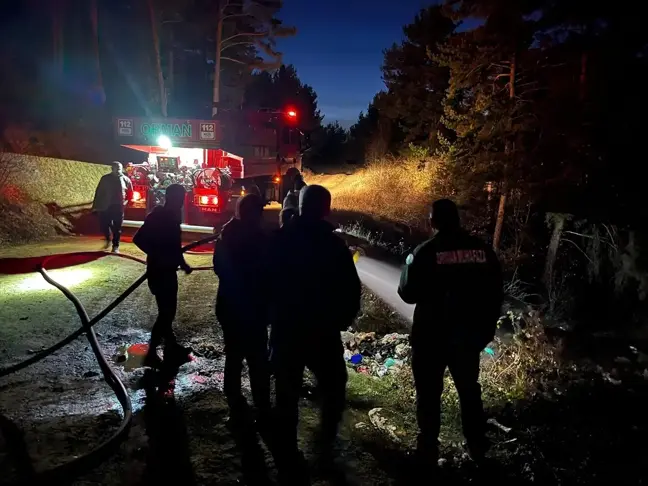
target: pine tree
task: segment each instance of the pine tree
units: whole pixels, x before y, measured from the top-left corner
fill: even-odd
[[[533,130],[533,117],[526,99],[533,82],[526,79],[522,59],[533,41],[533,21],[529,17],[536,7],[530,2],[511,0],[449,0],[445,6],[445,13],[458,21],[476,17],[483,21],[482,25],[472,30],[454,33],[441,47],[436,59],[450,69],[450,84],[445,102],[445,115],[442,123],[454,132],[454,140],[449,146],[448,154],[452,159],[465,191],[474,193],[483,190],[486,183],[495,182],[499,185],[500,199],[493,245],[497,250],[501,238],[507,197],[511,188],[524,178],[522,174],[525,168],[523,149],[526,133]]]
[[[399,45],[395,44],[384,52],[384,62],[382,68],[383,76],[387,89],[389,100],[384,98],[381,108],[386,116],[393,120],[403,134],[402,144],[413,143],[436,147],[438,139],[438,132],[443,111],[442,104],[449,81],[449,67],[440,64],[436,57],[439,43],[445,41],[455,29],[456,24],[443,14],[440,6],[433,6],[419,11],[412,23],[402,28],[406,39]]]

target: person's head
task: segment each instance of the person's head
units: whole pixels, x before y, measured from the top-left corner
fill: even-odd
[[[261,192],[258,186],[259,185],[254,184],[247,188],[247,193],[250,195],[261,196]]]
[[[123,167],[121,163],[117,161],[115,161],[111,163],[111,169],[113,174],[117,175],[121,175],[123,172]]]
[[[260,196],[253,194],[246,194],[237,201],[236,210],[236,218],[243,222],[243,223],[255,225],[260,223],[263,213],[263,204]]]
[[[165,197],[165,207],[166,207],[174,211],[179,211],[183,207],[185,196],[185,191],[184,187],[179,184],[171,184],[166,188]]]
[[[433,202],[430,212],[430,220],[432,228],[438,230],[439,232],[456,230],[460,228],[460,219],[457,205],[452,201],[448,199],[441,199]]]
[[[280,212],[280,222],[279,220],[280,227],[282,227],[297,215],[297,209],[293,207],[284,207]]]
[[[331,194],[327,189],[319,185],[310,185],[301,189],[299,196],[299,212],[300,216],[310,219],[319,220],[325,218],[330,214],[331,208]]]

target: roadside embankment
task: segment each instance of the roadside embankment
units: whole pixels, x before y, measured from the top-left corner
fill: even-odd
[[[6,153],[0,153],[0,170],[0,197],[0,245],[4,246],[8,245],[42,240],[70,232],[72,228],[83,228],[89,217],[89,210],[99,178],[110,170],[107,166],[85,162]]]

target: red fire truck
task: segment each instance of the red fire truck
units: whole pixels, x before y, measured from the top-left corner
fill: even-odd
[[[126,209],[126,219],[141,220],[155,205],[163,203],[165,189],[172,183],[182,184],[187,190],[184,222],[190,224],[212,224],[231,212],[234,200],[254,186],[258,188],[266,203],[275,201],[280,202],[294,182],[294,176],[300,173],[303,135],[296,126],[296,111],[289,109],[284,111],[268,110],[245,110],[229,113],[217,120],[120,118],[115,120],[116,137],[120,144],[143,154],[139,162],[126,164],[126,171],[133,183],[133,196]]]

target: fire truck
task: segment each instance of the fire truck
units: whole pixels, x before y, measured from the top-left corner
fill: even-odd
[[[302,169],[303,135],[297,127],[297,113],[292,109],[279,111],[262,109],[230,112],[215,120],[173,119],[167,118],[119,118],[115,120],[116,138],[120,144],[141,154],[142,158],[138,162],[126,164],[126,172],[133,184],[133,195],[126,208],[126,220],[142,220],[155,205],[163,204],[166,187],[173,183],[182,184],[187,191],[183,219],[187,224],[214,225],[230,214],[237,198],[249,191],[258,190],[265,203],[281,202],[286,193],[293,187],[295,177]]]

